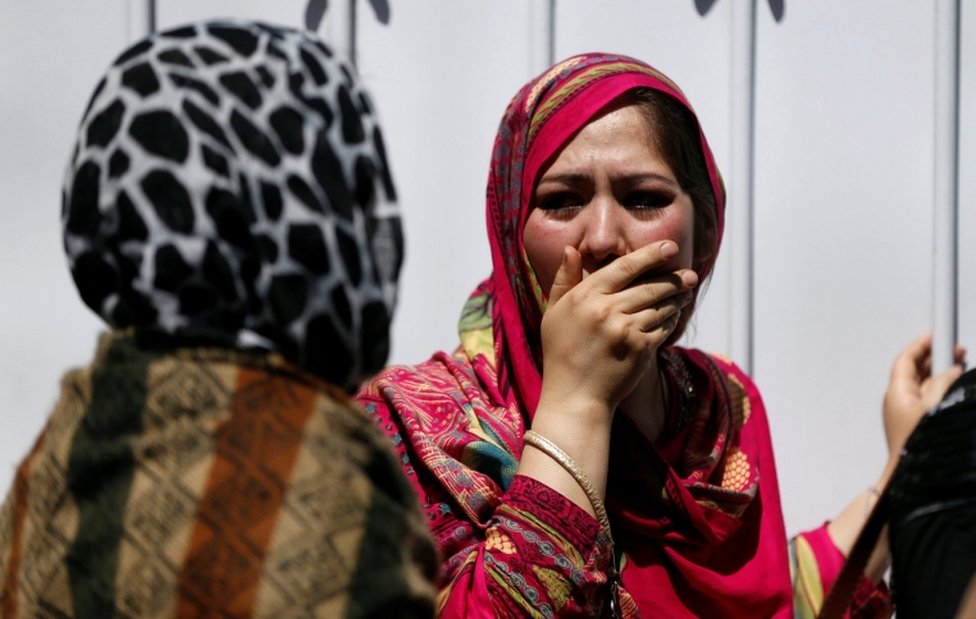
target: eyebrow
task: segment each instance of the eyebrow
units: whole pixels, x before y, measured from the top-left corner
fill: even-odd
[[[675,179],[656,173],[635,173],[633,174],[624,174],[613,176],[611,180],[614,184],[623,183],[628,183],[632,184],[645,181],[662,182],[673,187],[678,187],[679,183]],[[566,174],[549,175],[542,177],[539,181],[539,185],[551,183],[559,183],[571,186],[585,184],[592,184],[592,179],[588,174],[572,173],[564,173]]]

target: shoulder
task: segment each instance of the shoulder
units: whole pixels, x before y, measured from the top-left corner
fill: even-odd
[[[770,452],[767,457],[771,460],[771,449],[766,408],[758,388],[752,378],[737,364],[727,356],[705,352],[698,349],[671,347],[668,352],[683,360],[691,376],[700,402],[706,402],[716,410],[728,410],[734,425],[740,432],[739,440],[741,448],[751,453]]]
[[[458,366],[460,360],[456,357],[443,352],[437,352],[428,360],[418,364],[408,365],[404,364],[388,366],[362,384],[356,395],[357,400],[364,401],[389,398],[397,394],[425,392],[442,389],[457,382],[458,372],[464,373]]]
[[[673,346],[666,352],[674,358],[679,359],[694,373],[707,376],[707,380],[715,386],[721,386],[734,398],[744,398],[754,402],[761,402],[761,396],[758,388],[752,377],[748,374],[733,360],[725,355],[707,352],[699,349]]]
[[[438,352],[425,362],[413,365],[395,365],[387,367],[362,385],[355,397],[357,401],[374,423],[391,431],[391,427],[405,424],[423,432],[429,432],[446,425],[463,424],[465,403],[471,399],[472,394],[481,394],[480,386],[472,368],[462,356]]]
[[[695,365],[711,365],[723,374],[734,377],[738,380],[753,384],[752,378],[731,358],[721,354],[704,351],[696,348],[689,348],[678,346],[673,346],[668,348],[667,353],[671,354]]]
[[[718,354],[710,353],[706,353],[710,361],[716,365],[720,371],[724,373],[728,380],[737,384],[752,397],[759,397],[759,391],[757,386],[751,376],[746,373],[737,363],[730,358]]]

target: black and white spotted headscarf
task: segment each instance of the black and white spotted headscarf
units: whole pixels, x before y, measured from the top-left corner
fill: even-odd
[[[381,132],[368,97],[351,69],[310,33],[241,20],[199,23],[153,35],[125,51],[101,80],[83,117],[64,185],[63,212],[64,243],[72,275],[84,302],[115,328],[146,327],[178,335],[216,339],[235,346],[267,348],[350,391],[385,362],[389,347],[388,332],[402,257],[402,233]]]

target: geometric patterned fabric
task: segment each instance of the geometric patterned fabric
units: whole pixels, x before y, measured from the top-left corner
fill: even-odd
[[[64,376],[61,396],[39,440],[18,469],[14,485],[0,513],[0,617],[304,617],[431,616],[433,607],[434,550],[412,491],[403,478],[389,445],[344,393],[295,368],[277,355],[202,348],[166,349],[130,333],[103,335],[94,364]]]

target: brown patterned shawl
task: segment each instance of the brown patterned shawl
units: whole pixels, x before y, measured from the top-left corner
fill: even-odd
[[[300,617],[431,616],[435,557],[422,516],[387,443],[341,391],[299,371],[276,355],[239,353],[213,348],[164,349],[128,333],[103,336],[93,365],[64,376],[61,397],[43,433],[18,470],[12,490],[0,514],[0,617]]]

